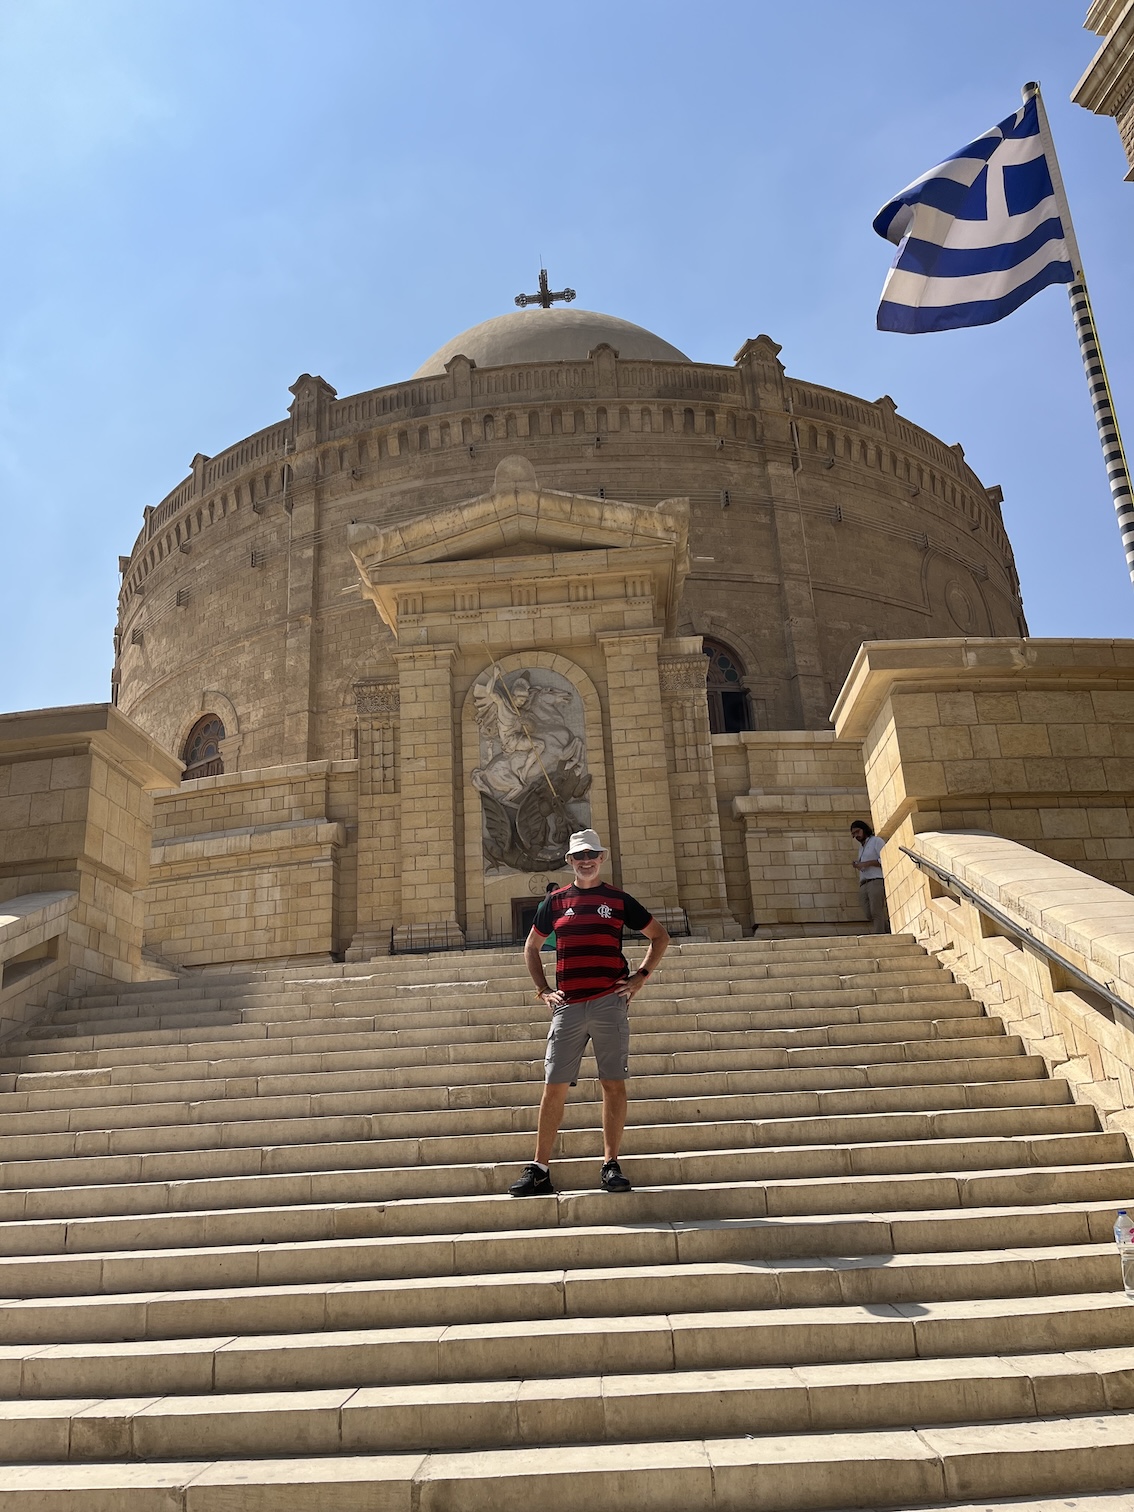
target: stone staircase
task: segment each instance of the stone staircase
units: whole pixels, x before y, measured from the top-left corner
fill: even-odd
[[[1116,1207],[1134,1200],[1128,1147],[906,937],[676,944],[635,1006],[626,1197],[599,1192],[598,1086],[585,1078],[571,1097],[553,1173],[559,1196],[515,1201],[505,1191],[530,1153],[546,1025],[516,951],[401,958],[367,964],[197,976],[82,998],[1,1050],[0,1072],[0,1512],[528,1512],[541,1501],[555,1512],[967,1507],[1006,1497],[1021,1508],[1134,1509],[1134,1356],[1134,1306],[1124,1298],[1110,1235]]]

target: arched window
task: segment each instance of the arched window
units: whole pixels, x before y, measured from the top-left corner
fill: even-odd
[[[220,744],[225,738],[225,728],[221,719],[216,714],[205,714],[194,726],[189,735],[184,748],[185,769],[181,781],[222,774],[224,770]]]
[[[745,683],[744,669],[736,655],[724,645],[708,638],[703,638],[703,650],[709,661],[707,676],[707,694],[711,732],[716,734],[733,733],[754,728],[751,703]]]

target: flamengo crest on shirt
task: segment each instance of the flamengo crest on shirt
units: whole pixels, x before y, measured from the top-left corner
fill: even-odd
[[[993,323],[1005,317],[1050,283],[1071,283],[1075,275],[1033,96],[1011,116],[913,182],[884,206],[872,223],[878,234],[898,245],[897,255],[884,287],[877,317],[877,328],[909,334]]]

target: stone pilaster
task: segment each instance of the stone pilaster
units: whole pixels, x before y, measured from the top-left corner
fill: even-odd
[[[290,516],[287,543],[288,560],[285,641],[284,763],[305,762],[312,758],[311,731],[311,710],[317,701],[314,687],[313,634],[320,508],[316,446],[326,433],[329,408],[337,393],[323,378],[303,374],[289,390],[295,396],[289,410],[292,422],[292,436],[285,461],[284,506]]]
[[[736,357],[749,403],[760,412],[766,452],[766,473],[770,491],[782,597],[785,646],[798,723],[801,728],[826,728],[829,699],[825,678],[804,524],[795,475],[801,463],[798,435],[792,413],[792,401],[779,356],[781,347],[765,335],[746,342]]]
[[[784,612],[785,646],[800,728],[811,729],[827,727],[830,702],[823,664],[804,522],[795,477],[799,451],[793,423],[787,416],[767,418],[767,436],[771,444],[774,432],[780,430],[781,448],[769,444],[766,468],[772,496],[773,523]]]
[[[401,852],[401,897],[398,928],[407,944],[412,936],[440,945],[460,942],[461,933],[457,920],[457,791],[452,680],[455,651],[453,646],[423,646],[394,652],[399,674],[399,752]]]
[[[654,911],[679,906],[679,896],[658,658],[661,631],[599,636],[606,660],[608,695],[608,716],[612,756],[611,781],[621,885]]]
[[[358,725],[359,787],[357,883],[357,929],[347,954],[347,960],[369,959],[388,950],[389,930],[399,922],[400,840],[398,792],[398,735],[400,688],[396,680],[367,680],[356,683],[354,690]]]
[[[670,737],[669,780],[675,862],[680,902],[693,925],[705,927],[712,938],[739,938],[742,931],[727,904],[724,862],[716,797],[706,690],[706,659],[697,636],[663,643],[659,666],[660,689]]]

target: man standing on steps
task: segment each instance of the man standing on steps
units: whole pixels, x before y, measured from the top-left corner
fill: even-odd
[[[512,1196],[553,1194],[549,1160],[562,1118],[569,1086],[575,1086],[583,1052],[589,1039],[594,1049],[602,1093],[604,1157],[599,1183],[606,1192],[627,1192],[632,1186],[620,1170],[618,1155],[626,1117],[629,1034],[628,1005],[663,957],[670,936],[639,901],[599,879],[605,852],[594,829],[571,834],[566,858],[574,873],[574,882],[544,897],[525,945],[524,959],[540,999],[553,1013],[545,1060],[545,1084],[539,1110],[535,1158],[509,1190]],[[623,927],[641,931],[650,943],[640,969],[632,975],[622,952]],[[556,942],[556,988],[548,988],[541,956],[543,941],[554,931]]]
[[[850,826],[850,833],[859,846],[859,857],[852,864],[857,870],[864,916],[871,923],[875,934],[890,933],[887,902],[880,858],[885,841],[877,836],[868,822],[856,819]]]

